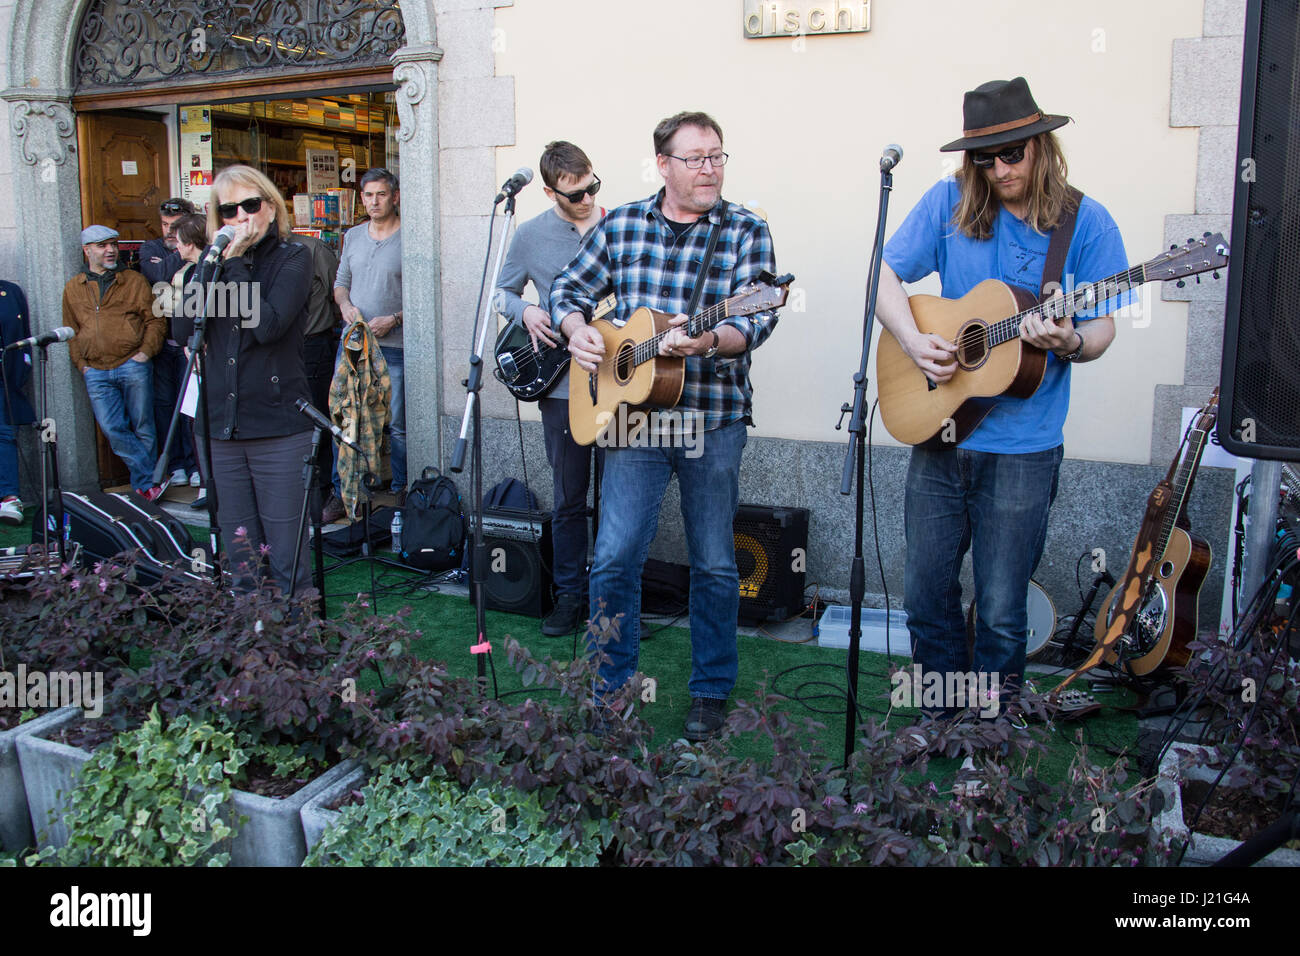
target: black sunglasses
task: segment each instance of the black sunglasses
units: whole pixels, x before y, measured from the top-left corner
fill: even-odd
[[[263,197],[258,196],[249,198],[237,203],[227,203],[219,204],[218,211],[223,220],[232,218],[237,214],[237,210],[241,208],[247,213],[251,215],[259,212],[264,201]]]
[[[593,197],[597,194],[601,186],[601,182],[598,178],[594,178],[592,182],[584,188],[573,192],[563,192],[557,189],[551,190],[558,195],[575,204],[580,203],[583,199],[584,195],[589,195]]]
[[[997,152],[970,152],[972,164],[981,169],[988,169],[994,166],[996,159],[1001,159],[1006,165],[1015,165],[1023,160],[1027,144],[1023,142],[1017,145],[1007,147]]]
[[[186,203],[179,201],[170,200],[160,204],[160,214],[165,215],[192,214],[194,209]]]

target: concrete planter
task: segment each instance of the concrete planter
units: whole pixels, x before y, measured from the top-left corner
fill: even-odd
[[[1173,743],[1160,762],[1158,784],[1165,797],[1165,809],[1154,824],[1154,829],[1167,828],[1178,841],[1188,837],[1188,828],[1184,820],[1180,786],[1182,780],[1200,780],[1211,783],[1219,774],[1192,762],[1194,755],[1209,752],[1209,748],[1189,743]],[[1183,866],[1208,866],[1240,846],[1242,842],[1194,832],[1182,862]],[[1300,866],[1300,851],[1280,848],[1258,862],[1258,866]]]
[[[68,832],[62,819],[68,803],[68,795],[74,786],[82,766],[92,757],[89,751],[46,739],[61,730],[82,721],[85,713],[79,708],[69,706],[40,719],[41,726],[18,736],[15,741],[22,773],[22,780],[37,848],[49,846],[60,848],[67,844]]]
[[[240,826],[230,852],[232,866],[265,866],[296,867],[301,865],[308,851],[308,844],[305,838],[302,812],[305,805],[323,792],[336,786],[341,780],[360,770],[360,763],[350,760],[338,765],[315,779],[289,797],[275,799],[235,790],[232,795],[232,807],[234,814],[248,818]]]
[[[17,741],[20,736],[39,732],[67,712],[77,712],[77,708],[64,708],[44,714],[35,719],[0,733],[0,849],[13,853],[29,848],[33,845],[32,821],[18,754]]]
[[[349,761],[353,766],[352,770],[320,791],[303,805],[301,812],[301,821],[306,844],[306,848],[308,855],[326,830],[334,825],[341,814],[336,810],[326,809],[329,805],[349,791],[363,785],[367,776],[366,768],[355,761]]]

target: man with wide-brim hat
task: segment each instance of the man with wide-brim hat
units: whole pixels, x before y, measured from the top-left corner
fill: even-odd
[[[1042,383],[1031,396],[994,398],[986,416],[966,435],[942,428],[935,442],[912,450],[905,499],[906,538],[905,602],[916,662],[926,672],[944,672],[944,688],[998,686],[1001,693],[991,702],[945,698],[938,714],[951,717],[967,706],[986,716],[993,712],[1005,715],[1025,672],[1028,583],[1043,550],[1049,507],[1056,495],[1072,363],[1098,359],[1114,337],[1114,324],[1108,313],[1123,303],[1116,299],[1055,322],[1032,314],[1021,323],[1020,339],[1047,353]],[[955,345],[925,319],[920,327],[902,285],[938,271],[945,299],[958,299],[984,280],[995,279],[1040,294],[1054,280],[1069,288],[1123,271],[1128,264],[1119,231],[1104,207],[1069,187],[1064,158],[1054,132],[1070,119],[1041,111],[1024,78],[988,82],[965,94],[962,136],[941,149],[965,152],[962,168],[928,190],[885,247],[877,314],[911,361],[938,388],[960,388]],[[966,551],[972,551],[977,624],[973,655],[967,649],[959,574]],[[974,673],[977,680],[968,686],[945,675]]]

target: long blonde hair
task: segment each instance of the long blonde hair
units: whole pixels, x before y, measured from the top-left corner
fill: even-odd
[[[1064,212],[1075,204],[1068,181],[1068,168],[1064,155],[1054,134],[1049,131],[1033,137],[1035,158],[1029,184],[1026,223],[1042,235],[1060,224]],[[961,197],[954,212],[952,222],[963,234],[975,239],[987,239],[993,236],[993,225],[999,206],[984,171],[975,166],[969,151],[964,154],[964,164],[955,175],[961,187]]]
[[[217,174],[213,181],[208,213],[209,233],[214,236],[224,224],[219,211],[219,197],[224,197],[229,186],[240,185],[256,190],[264,200],[272,202],[276,209],[276,225],[281,238],[287,238],[291,233],[291,224],[286,204],[280,192],[271,180],[260,171],[250,166],[237,164],[227,167]]]

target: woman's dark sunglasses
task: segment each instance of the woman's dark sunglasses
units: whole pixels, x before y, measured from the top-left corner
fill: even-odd
[[[253,215],[260,211],[264,201],[263,197],[251,197],[238,203],[223,203],[218,206],[218,211],[223,220],[232,218],[237,214],[237,210],[241,208],[248,214]]]
[[[971,160],[973,165],[981,169],[993,168],[996,159],[1001,159],[1006,165],[1016,165],[1024,159],[1026,143],[1016,145],[1005,148],[998,152],[971,152]]]
[[[573,192],[564,192],[557,189],[552,189],[556,194],[575,204],[582,202],[584,195],[589,195],[593,197],[597,194],[601,186],[601,182],[598,178],[594,178],[592,182],[584,188]]]

